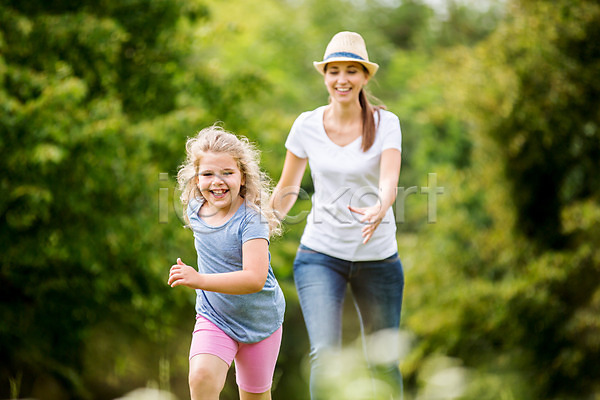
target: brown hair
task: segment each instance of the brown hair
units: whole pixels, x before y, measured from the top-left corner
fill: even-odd
[[[381,109],[385,109],[385,105],[379,105],[375,106],[370,103],[368,99],[368,95],[363,87],[359,94],[359,102],[361,106],[362,122],[362,148],[363,152],[368,151],[374,142],[377,128],[374,116],[374,112],[377,112],[379,122],[380,117],[379,112]]]

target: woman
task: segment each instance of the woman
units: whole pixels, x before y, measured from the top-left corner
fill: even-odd
[[[396,229],[392,208],[396,195],[401,162],[401,132],[398,118],[390,112],[370,104],[366,97],[364,87],[377,71],[378,65],[369,61],[364,39],[358,34],[353,32],[340,32],[333,37],[327,47],[322,61],[313,64],[322,75],[330,97],[329,104],[301,114],[294,122],[286,142],[287,152],[280,180],[271,199],[271,204],[281,217],[285,216],[296,201],[305,169],[309,162],[315,191],[312,200],[312,206],[294,263],[294,277],[311,345],[311,372],[310,387],[312,400],[319,399],[328,384],[323,377],[327,358],[341,348],[341,326],[342,308],[347,286],[351,288],[365,341],[370,344],[373,338],[382,338],[377,347],[385,346],[388,357],[384,360],[374,358],[370,347],[366,346],[367,362],[371,370],[391,387],[395,397],[400,398],[402,382],[399,370],[398,335],[404,280],[402,266],[397,254]]]

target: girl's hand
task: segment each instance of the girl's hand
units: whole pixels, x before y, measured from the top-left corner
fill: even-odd
[[[201,276],[194,268],[183,263],[179,257],[177,263],[171,267],[169,275],[168,284],[172,287],[183,285],[193,288],[199,288],[201,283],[200,281]]]
[[[370,239],[377,228],[381,222],[386,213],[381,214],[381,206],[378,202],[376,205],[368,207],[356,207],[348,206],[349,210],[352,212],[359,214],[363,216],[360,220],[361,223],[366,224],[362,229],[363,244],[366,244]]]

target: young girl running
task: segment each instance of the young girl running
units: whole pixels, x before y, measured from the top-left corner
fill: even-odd
[[[269,237],[280,233],[280,223],[268,204],[270,186],[268,179],[258,165],[259,152],[247,139],[228,132],[216,125],[201,131],[186,143],[187,159],[177,172],[182,204],[187,207],[185,218],[193,232],[198,258],[198,271],[177,258],[177,263],[171,267],[168,282],[172,287],[185,286],[196,289],[196,321],[191,343],[189,381],[192,400],[217,399],[224,385],[230,364],[235,360],[236,379],[241,400],[271,400],[272,378],[281,343],[285,300],[270,264]]]

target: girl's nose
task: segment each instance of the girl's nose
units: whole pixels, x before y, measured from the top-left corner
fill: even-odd
[[[219,183],[223,182],[221,175],[215,174],[212,177],[211,182],[214,183]]]

